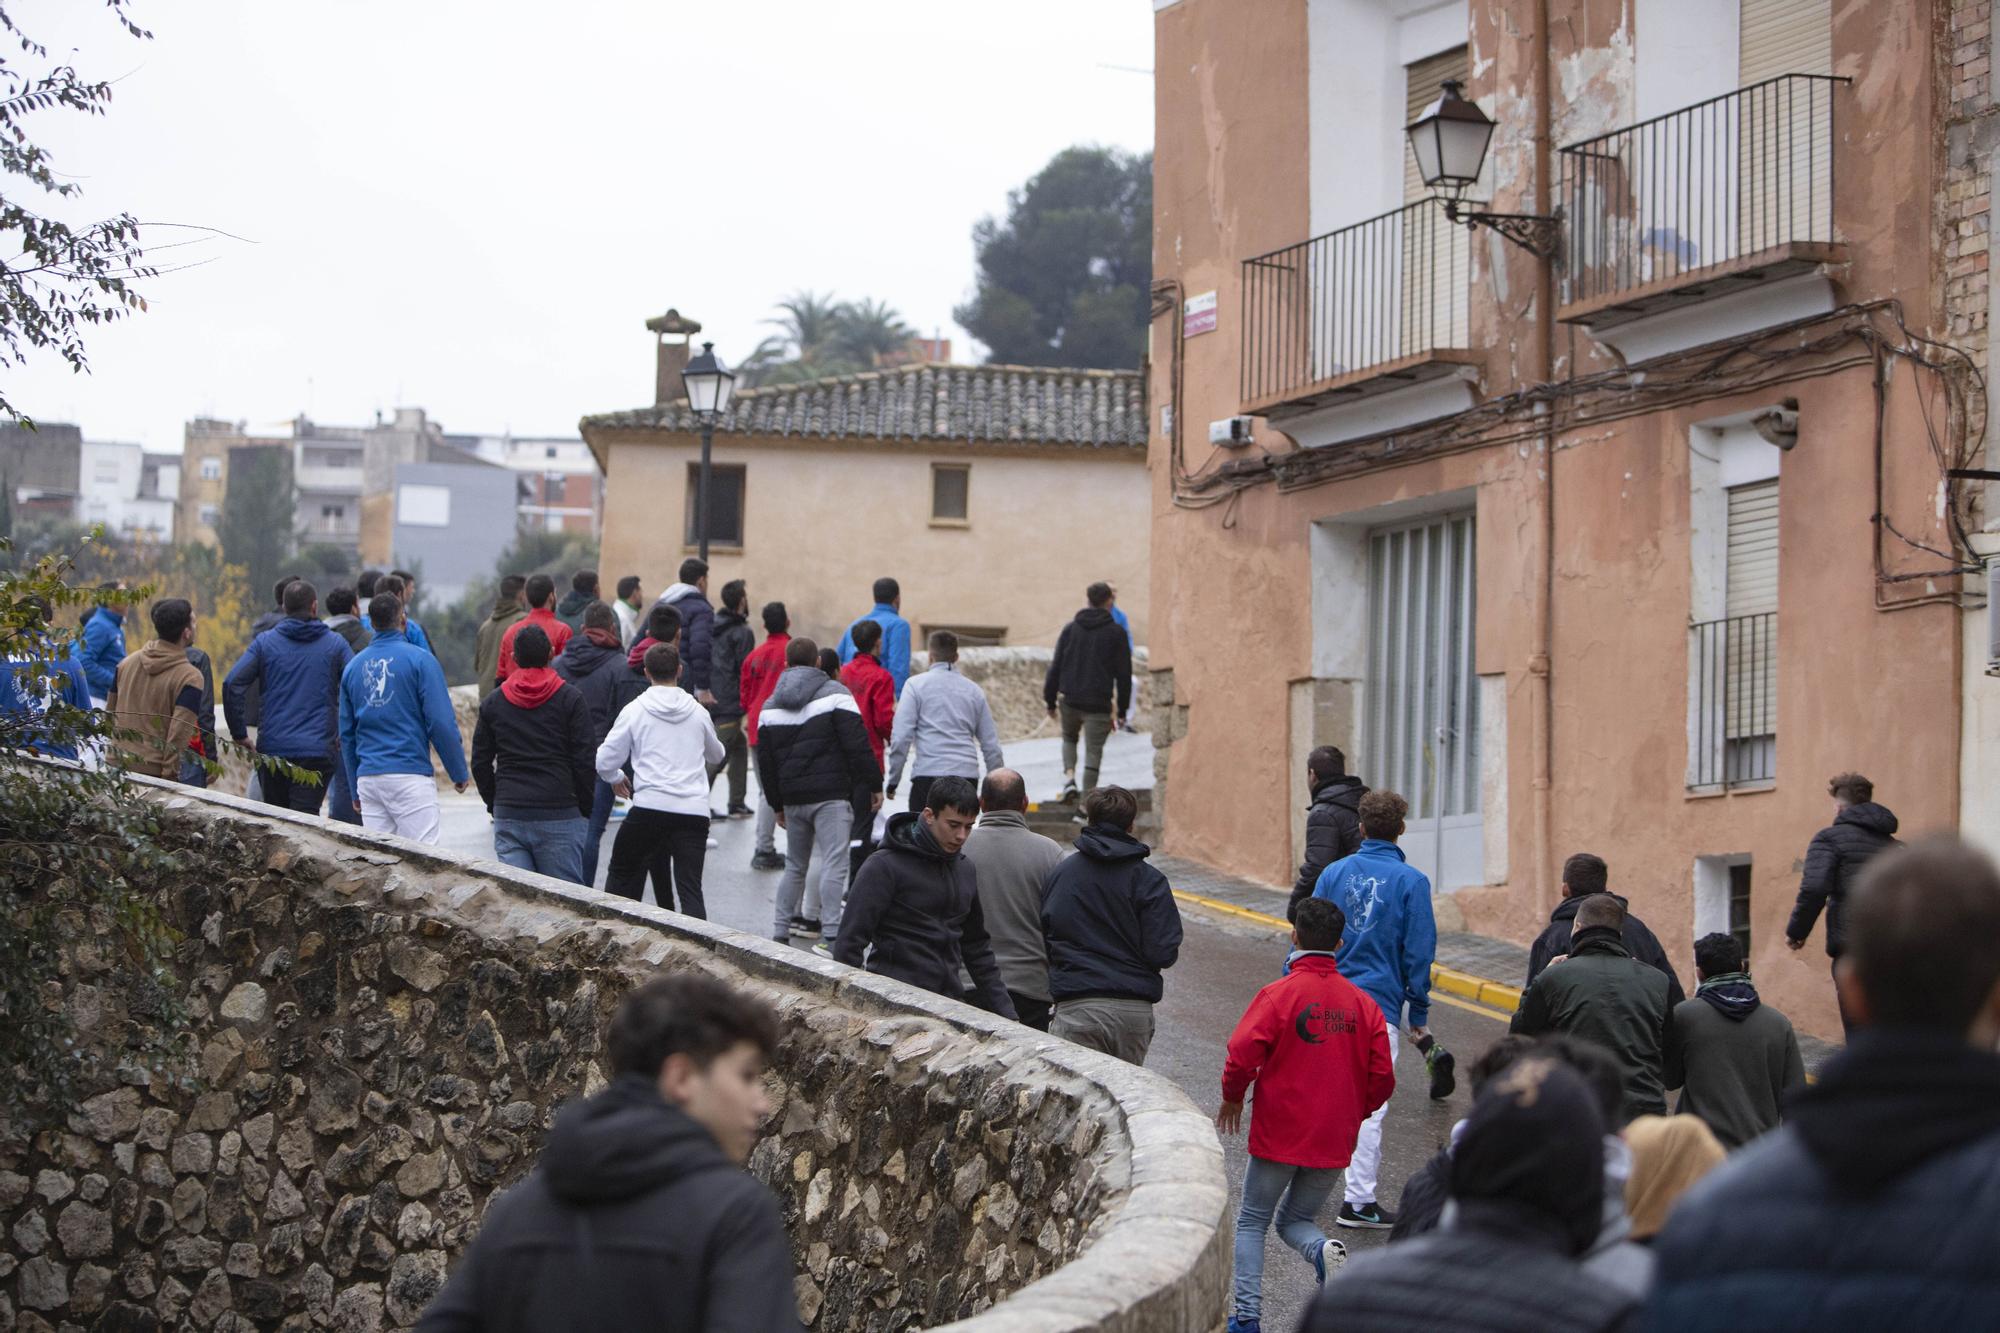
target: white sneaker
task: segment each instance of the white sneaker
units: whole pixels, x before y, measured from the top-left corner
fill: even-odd
[[[706,839],[706,847],[711,850],[719,848],[719,841],[712,837]]]

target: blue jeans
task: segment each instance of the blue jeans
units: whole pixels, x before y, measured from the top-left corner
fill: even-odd
[[[1266,1233],[1275,1218],[1280,1238],[1310,1263],[1326,1238],[1315,1220],[1341,1178],[1341,1169],[1299,1167],[1252,1156],[1248,1159],[1234,1241],[1234,1317],[1239,1320],[1260,1320]]]
[[[547,820],[529,820],[493,817],[493,835],[496,857],[505,864],[575,883],[583,883],[583,850],[589,822],[583,815]]]
[[[612,786],[599,779],[596,784],[592,811],[589,818],[583,851],[581,883],[587,886],[595,886],[600,858],[601,843],[614,807],[616,797]]]

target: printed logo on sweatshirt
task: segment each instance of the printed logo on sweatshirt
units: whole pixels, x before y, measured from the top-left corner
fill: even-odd
[[[363,680],[365,691],[363,707],[381,707],[389,704],[389,694],[393,681],[392,662],[387,656],[379,656],[363,663]]]
[[[1353,1011],[1329,1009],[1314,1001],[1303,1007],[1296,1016],[1294,1024],[1296,1035],[1307,1044],[1323,1044],[1328,1036],[1348,1035],[1357,1031],[1357,1021]]]
[[[1383,877],[1370,875],[1353,875],[1348,878],[1345,888],[1345,915],[1348,928],[1357,933],[1366,932],[1372,925],[1374,916],[1387,881]]]

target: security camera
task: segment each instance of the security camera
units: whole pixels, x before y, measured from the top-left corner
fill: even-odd
[[[1779,405],[1756,416],[1751,423],[1763,440],[1785,451],[1791,450],[1798,441],[1799,413],[1797,399],[1785,399]]]

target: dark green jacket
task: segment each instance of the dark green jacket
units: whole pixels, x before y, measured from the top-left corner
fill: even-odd
[[[1568,959],[1545,969],[1527,991],[1510,1027],[1513,1032],[1532,1036],[1558,1032],[1596,1044],[1610,1053],[1620,1066],[1624,1087],[1623,1119],[1666,1113],[1663,1073],[1672,1032],[1668,979],[1654,968],[1633,958],[1616,931],[1599,928],[1576,933]]]
[[[1666,1085],[1682,1087],[1678,1111],[1700,1116],[1726,1149],[1733,1150],[1780,1125],[1782,1104],[1788,1092],[1806,1085],[1801,1051],[1793,1026],[1783,1014],[1761,1003],[1747,984],[1736,988],[1749,994],[1725,997],[1729,1002],[1720,1006],[1700,993],[1675,1007],[1673,1023],[1674,1033],[1667,1050]]]

